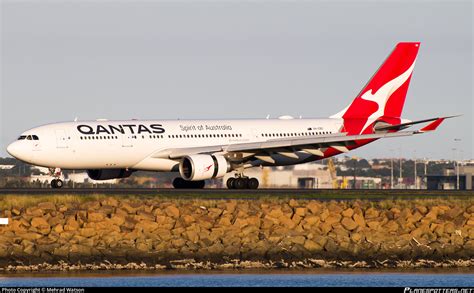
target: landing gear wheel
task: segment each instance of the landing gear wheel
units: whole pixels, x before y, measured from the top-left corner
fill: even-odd
[[[234,188],[237,189],[246,189],[248,184],[248,179],[246,178],[236,178],[234,182]]]
[[[247,186],[249,189],[257,189],[259,185],[259,183],[258,179],[254,178],[250,178],[248,181]]]
[[[227,180],[226,184],[228,189],[257,189],[259,185],[259,182],[257,178],[239,177],[231,177]]]
[[[174,179],[172,184],[175,189],[203,189],[205,186],[205,182],[204,180],[198,181],[187,181],[179,177],[178,177]]]
[[[234,189],[235,187],[234,185],[236,178],[231,177],[227,180],[226,184],[228,189]]]
[[[184,182],[185,180],[179,177],[178,177],[173,180],[172,184],[175,189],[178,189],[183,188],[184,184]]]
[[[190,188],[203,189],[205,186],[205,181],[203,180],[199,181],[192,181],[191,184],[192,182],[192,187]]]
[[[51,181],[51,187],[57,189],[55,188],[59,188],[63,187],[63,181],[59,179],[54,179],[52,180]]]
[[[56,188],[62,188],[63,186],[63,181],[59,179],[57,179],[56,182]]]

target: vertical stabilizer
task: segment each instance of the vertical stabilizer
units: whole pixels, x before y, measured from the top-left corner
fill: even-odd
[[[351,134],[366,133],[367,127],[378,119],[382,117],[390,123],[399,123],[405,100],[420,44],[419,42],[402,42],[397,44],[395,48],[374,75],[355,98],[352,103],[343,110],[330,118],[344,118],[344,123],[345,131]]]

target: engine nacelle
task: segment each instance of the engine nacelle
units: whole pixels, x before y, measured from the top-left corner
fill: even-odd
[[[180,173],[182,178],[189,181],[195,181],[208,179],[221,177],[225,175],[230,169],[230,165],[226,159],[226,158],[220,155],[213,155],[197,154],[183,157],[180,163],[179,168]]]
[[[94,180],[105,180],[121,178],[126,178],[130,176],[133,172],[134,171],[122,169],[90,169],[92,170],[87,170],[87,173],[90,178]]]

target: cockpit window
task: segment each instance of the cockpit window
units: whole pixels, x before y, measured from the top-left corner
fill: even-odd
[[[18,140],[39,140],[39,137],[36,135],[20,135],[22,136],[18,137]]]

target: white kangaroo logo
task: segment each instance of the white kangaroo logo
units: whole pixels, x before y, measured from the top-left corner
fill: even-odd
[[[366,123],[362,129],[361,133],[365,130],[367,126],[377,119],[384,115],[385,111],[385,106],[387,102],[391,95],[407,81],[411,74],[415,66],[416,58],[412,65],[403,73],[399,76],[388,82],[384,85],[376,92],[372,93],[373,89],[370,89],[363,94],[361,98],[368,101],[372,101],[377,103],[378,107],[377,111],[370,115]]]

